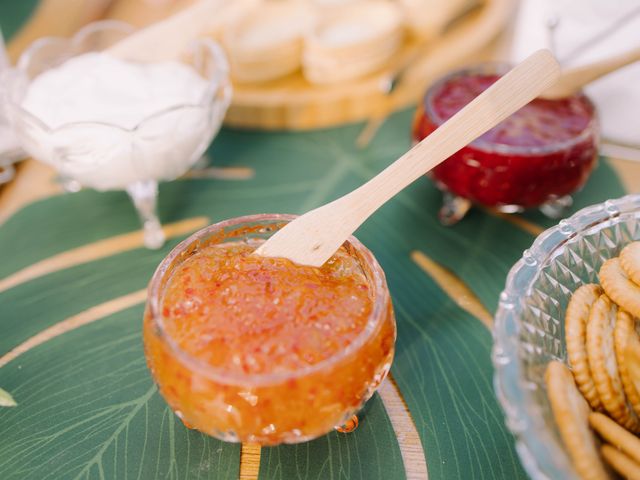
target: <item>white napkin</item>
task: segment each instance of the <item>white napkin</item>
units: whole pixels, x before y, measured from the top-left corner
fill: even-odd
[[[640,46],[640,1],[634,0],[522,0],[515,27],[514,38],[511,50],[511,59],[517,62],[539,48],[551,47],[547,24],[553,16],[558,20],[554,36],[554,52],[564,67],[586,64],[629,49]],[[601,123],[603,137],[612,142],[640,147],[640,63],[635,63],[594,82],[585,89],[587,93],[597,106]],[[608,29],[612,30],[599,41],[584,49],[579,47]]]

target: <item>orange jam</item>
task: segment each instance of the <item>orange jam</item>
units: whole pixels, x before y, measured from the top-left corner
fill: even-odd
[[[351,246],[344,246],[321,268],[297,265],[285,259],[251,255],[261,240],[246,238],[228,243],[208,242],[184,254],[163,271],[154,314],[149,304],[145,315],[144,338],[148,363],[162,394],[176,413],[187,425],[224,440],[258,442],[262,444],[295,443],[317,437],[348,420],[372,394],[391,366],[395,337],[395,324],[383,274],[382,285],[361,254]]]
[[[210,244],[185,261],[172,275],[163,299],[163,313],[166,333],[175,340],[180,349],[214,367],[223,367],[228,373],[253,374],[292,372],[329,358],[346,347],[364,330],[372,308],[369,286],[355,259],[342,250],[321,268],[294,265],[291,261],[280,258],[267,258],[251,255],[258,243]]]

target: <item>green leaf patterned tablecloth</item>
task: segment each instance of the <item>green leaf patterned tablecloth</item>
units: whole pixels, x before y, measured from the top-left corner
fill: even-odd
[[[174,225],[173,234],[163,249],[151,252],[134,243],[111,243],[139,229],[138,220],[124,192],[99,193],[91,191],[56,196],[27,205],[0,227],[0,386],[12,394],[19,406],[0,409],[0,479],[132,478],[227,479],[238,478],[240,448],[184,429],[158,395],[145,366],[140,337],[143,291],[157,263],[190,231],[206,223],[246,214],[267,212],[300,213],[344,193],[365,181],[407,149],[411,111],[393,115],[368,149],[359,151],[353,144],[361,125],[304,133],[269,133],[222,130],[209,152],[214,167],[243,167],[253,170],[253,177],[241,180],[193,178],[162,185],[159,209],[163,223]],[[356,233],[374,253],[386,272],[397,315],[398,343],[392,374],[407,405],[420,438],[430,479],[525,478],[492,388],[491,335],[486,325],[463,308],[411,258],[416,251],[456,274],[493,313],[508,270],[535,238],[525,228],[475,209],[462,223],[446,229],[435,218],[441,196],[427,179],[421,179],[388,203]],[[402,479],[409,470],[383,400],[377,395],[367,404],[360,427],[351,434],[334,433],[306,444],[262,449],[259,479]],[[16,273],[56,255],[98,242],[119,246],[111,254],[10,284]],[[576,208],[624,194],[611,168],[603,161],[585,189],[576,196]],[[0,26],[12,33],[25,15],[13,0],[0,0]],[[528,214],[527,221],[543,226],[553,223],[536,214]]]

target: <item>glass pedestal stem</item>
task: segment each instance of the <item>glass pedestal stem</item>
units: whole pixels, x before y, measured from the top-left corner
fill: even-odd
[[[443,193],[443,203],[439,211],[438,216],[441,224],[447,226],[453,225],[461,220],[471,208],[472,204],[469,200],[465,199],[445,190]]]
[[[144,239],[144,244],[147,248],[154,249],[159,249],[164,244],[165,236],[157,215],[157,207],[158,185],[156,181],[149,180],[137,182],[127,187],[127,192],[132,200],[143,225]]]
[[[562,218],[566,215],[573,203],[573,199],[569,194],[564,196],[555,198],[538,207],[543,214],[552,219],[558,219]]]

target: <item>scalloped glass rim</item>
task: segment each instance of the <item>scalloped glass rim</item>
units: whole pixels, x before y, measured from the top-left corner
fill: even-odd
[[[206,81],[210,84],[197,104],[186,103],[163,108],[147,116],[131,127],[124,127],[114,123],[90,120],[71,122],[52,127],[38,117],[25,109],[9,95],[8,102],[14,110],[23,116],[30,119],[43,130],[53,133],[79,126],[96,126],[113,128],[125,132],[134,132],[140,129],[148,122],[175,111],[191,109],[206,109],[216,96],[221,95],[221,108],[224,113],[230,102],[231,92],[231,85],[229,79],[229,65],[225,55],[218,43],[208,38],[198,38],[188,48],[193,48],[196,44],[206,48],[210,56],[215,59],[217,70],[215,75]],[[135,27],[123,21],[109,20],[104,20],[91,23],[82,28],[71,38],[52,36],[45,37],[35,40],[20,56],[17,63],[17,71],[22,73],[28,70],[30,63],[39,50],[52,43],[58,43],[68,51],[75,52],[89,36],[97,31],[110,29],[130,34],[136,31]]]
[[[541,270],[559,249],[576,236],[615,225],[623,215],[637,213],[640,217],[640,194],[631,194],[621,198],[586,207],[538,236],[531,247],[524,251],[522,258],[513,266],[507,277],[505,290],[501,293],[493,331],[494,343],[492,357],[494,368],[494,388],[505,414],[508,428],[516,438],[516,448],[525,469],[533,479],[561,478],[566,479],[579,479],[571,462],[559,440],[547,427],[541,415],[541,407],[523,386],[523,365],[518,353],[520,325],[519,317],[523,307],[521,299],[527,296]]]
[[[512,154],[522,156],[535,156],[548,154],[568,149],[592,136],[598,137],[600,132],[598,113],[595,106],[589,97],[582,91],[575,96],[582,96],[593,109],[593,116],[587,126],[578,134],[572,138],[547,145],[538,147],[510,145],[486,140],[481,137],[471,142],[469,146],[484,152],[495,152],[506,155]],[[433,104],[433,98],[447,81],[459,77],[471,74],[493,74],[504,75],[514,66],[507,62],[483,62],[453,71],[441,77],[428,88],[421,101],[425,114],[434,124],[440,126],[446,121],[436,113]]]

